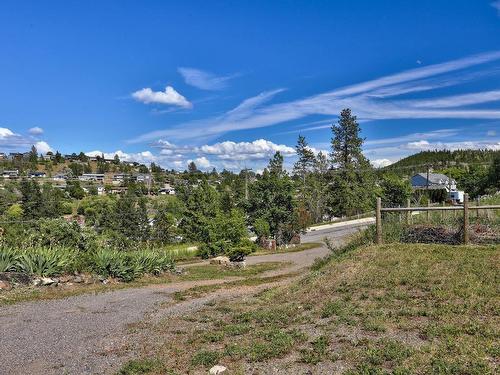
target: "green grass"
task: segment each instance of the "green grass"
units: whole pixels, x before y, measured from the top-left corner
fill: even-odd
[[[500,261],[500,246],[462,246],[396,244],[390,245],[361,247],[340,253],[299,281],[289,286],[268,289],[251,298],[216,302],[187,317],[169,319],[154,327],[161,349],[144,347],[142,355],[152,355],[174,371],[205,372],[216,359],[233,371],[244,368],[260,368],[258,363],[265,362],[269,366],[275,366],[288,373],[301,373],[305,364],[315,373],[316,366],[340,364],[347,374],[495,374],[500,359],[499,330],[500,294],[498,268]],[[175,333],[181,326],[182,334]]]
[[[124,366],[122,368],[118,373],[118,375],[135,375],[146,374],[159,371],[165,371],[164,367],[158,360],[152,359],[143,359],[137,360],[130,361]]]
[[[225,267],[218,265],[203,265],[186,267],[186,274],[180,277],[183,280],[188,280],[190,281],[212,279],[221,279],[231,277],[248,277],[257,275],[267,271],[275,270],[284,267],[289,263],[271,262],[265,262],[267,263],[262,263],[245,267],[241,269]]]
[[[286,248],[284,247],[279,247],[275,250],[277,251],[272,251],[264,249],[260,249],[253,253],[248,256],[251,256],[266,255],[270,254],[281,253],[287,253],[304,251],[322,246],[322,244],[320,243],[305,243],[299,245]]]

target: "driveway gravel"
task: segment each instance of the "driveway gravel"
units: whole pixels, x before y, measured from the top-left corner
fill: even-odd
[[[224,280],[204,280],[206,281],[185,282],[126,289],[95,294],[89,294],[54,300],[27,302],[0,308],[0,374],[12,375],[17,374],[105,374],[114,373],[124,363],[133,348],[132,339],[132,331],[137,323],[156,317],[165,317],[171,314],[185,314],[202,307],[206,301],[224,297],[230,294],[245,293],[244,287],[239,290],[221,290],[207,296],[176,304],[164,304],[173,301],[172,297],[174,293],[199,285],[219,284]],[[329,250],[324,247],[304,251],[247,257],[247,265],[265,262],[291,262],[290,267],[266,273],[264,276],[295,272],[311,265],[315,259],[327,255]],[[304,236],[304,242],[321,242],[326,235],[336,241],[341,241],[359,228],[344,226],[340,228],[328,228],[310,232]]]

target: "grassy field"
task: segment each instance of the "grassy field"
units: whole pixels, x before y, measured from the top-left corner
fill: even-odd
[[[262,373],[306,373],[383,374],[497,374],[500,357],[499,335],[500,285],[499,267],[500,259],[500,246],[465,246],[393,244],[364,247],[332,257],[330,261],[321,263],[306,277],[290,286],[270,288],[253,297],[210,303],[194,315],[166,320],[153,327],[156,346],[143,346],[143,352],[123,367],[120,374],[167,374],[204,373],[217,362],[226,366],[231,374]]]

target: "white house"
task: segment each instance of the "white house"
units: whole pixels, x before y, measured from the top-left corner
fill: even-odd
[[[430,189],[435,190],[440,189],[444,189],[448,192],[452,191],[456,191],[457,188],[455,180],[443,174],[433,173],[420,173],[415,175],[411,179],[411,184],[413,188],[417,190],[422,189]],[[429,176],[427,181],[427,175]]]

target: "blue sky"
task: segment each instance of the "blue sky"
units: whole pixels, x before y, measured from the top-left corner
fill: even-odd
[[[26,150],[33,143],[42,151],[117,153],[124,159],[158,163],[169,168],[184,169],[189,160],[194,160],[200,168],[237,169],[247,166],[260,170],[277,149],[284,153],[288,166],[294,161],[293,147],[299,134],[305,135],[314,150],[329,150],[330,127],[343,107],[350,107],[359,119],[366,142],[365,153],[375,165],[383,165],[420,150],[439,148],[500,148],[500,1],[317,1],[181,1],[1,1],[0,6],[0,151]]]

